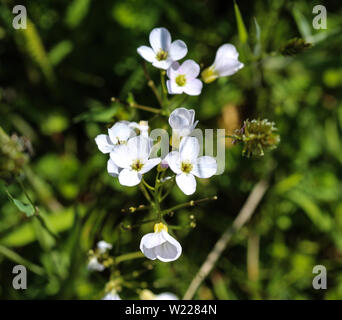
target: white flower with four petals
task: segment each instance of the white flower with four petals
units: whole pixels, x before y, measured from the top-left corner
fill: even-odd
[[[201,93],[203,85],[202,81],[197,78],[200,72],[200,67],[195,61],[191,60],[185,60],[181,65],[177,62],[174,62],[171,66],[167,71],[167,75],[169,79],[166,83],[169,94],[182,94],[183,92],[189,95],[194,96],[198,95]]]
[[[165,28],[156,28],[151,31],[149,38],[151,47],[145,46],[140,46],[137,50],[140,55],[154,66],[161,69],[167,70],[171,65],[175,61],[182,59],[187,53],[187,47],[185,43],[181,40],[177,40],[172,43],[170,32]]]
[[[140,183],[143,174],[149,171],[154,167],[160,163],[161,159],[157,158],[149,159],[152,147],[152,140],[141,135],[132,138],[128,140],[127,144],[118,146],[115,151],[110,153],[110,156],[115,165],[122,169],[119,174],[119,181],[121,185],[128,186],[134,186]]]
[[[196,190],[196,182],[195,175],[199,178],[208,178],[214,175],[217,170],[217,163],[214,157],[208,156],[203,156],[199,157],[200,146],[197,138],[193,137],[185,137],[181,139],[179,151],[173,151],[168,154],[165,159],[173,172],[176,173],[176,182],[179,188],[187,195],[193,194]]]

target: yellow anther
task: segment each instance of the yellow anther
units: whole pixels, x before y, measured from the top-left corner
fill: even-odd
[[[154,232],[162,232],[160,231],[165,230],[167,233],[168,231],[168,230],[167,226],[162,223],[158,223],[154,225]]]

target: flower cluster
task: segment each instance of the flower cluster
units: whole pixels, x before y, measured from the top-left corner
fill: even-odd
[[[151,158],[150,156],[153,145],[153,141],[149,135],[148,130],[148,123],[145,121],[138,124],[134,122],[127,122],[121,121],[113,125],[108,131],[108,135],[101,134],[96,137],[95,140],[100,151],[110,155],[107,166],[108,173],[112,176],[118,178],[120,184],[126,186],[135,186],[141,183],[144,175],[159,164],[161,164],[158,172],[163,171],[163,177],[168,168],[173,172],[174,176],[164,177],[160,179],[161,188],[163,184],[170,179],[174,179],[179,188],[187,195],[193,194],[196,190],[196,178],[208,178],[214,175],[217,170],[217,164],[216,159],[210,156],[199,156],[200,150],[200,144],[197,138],[190,136],[198,123],[195,119],[195,111],[184,108],[178,108],[171,113],[169,119],[169,123],[172,130],[172,142],[173,150],[166,155],[163,160],[159,157]],[[164,262],[174,261],[181,255],[182,249],[178,241],[173,238],[168,232],[167,226],[160,221],[160,211],[159,214],[159,223],[155,224],[153,233],[146,234],[141,240],[140,249],[146,257],[152,260],[157,259]],[[140,131],[139,135],[136,134],[135,129]],[[96,265],[95,259],[91,265]],[[147,182],[143,181],[143,187]]]
[[[176,151],[170,151],[163,160],[158,157],[154,158],[150,158],[151,152],[153,145],[153,141],[148,134],[148,125],[146,121],[142,121],[139,123],[122,121],[118,122],[108,129],[108,135],[102,134],[98,135],[95,140],[100,151],[104,153],[109,153],[110,157],[107,163],[107,170],[110,175],[114,177],[118,177],[120,184],[126,186],[136,186],[141,182],[143,175],[148,172],[156,166],[162,161],[162,166],[165,168],[169,167],[176,175],[175,179],[178,186],[186,195],[192,195],[196,190],[196,183],[195,176],[199,178],[208,178],[214,175],[217,169],[217,164],[215,158],[208,156],[203,156],[199,157],[200,145],[197,137],[189,137],[199,121],[195,121],[195,111],[184,108],[178,108],[173,111],[169,118],[169,123],[172,129],[172,136],[173,146]],[[140,135],[136,135],[135,128],[140,129]]]
[[[156,28],[151,31],[149,38],[151,47],[145,46],[140,46],[137,50],[140,55],[147,61],[157,68],[167,70],[167,75],[169,79],[166,82],[167,89],[169,94],[184,94],[195,96],[201,93],[203,85],[202,81],[198,79],[200,72],[200,65],[191,59],[185,60],[181,65],[178,61],[185,57],[188,50],[186,44],[181,40],[172,41],[169,31],[165,28]],[[224,44],[218,49],[214,63],[202,72],[202,78],[205,83],[209,83],[220,77],[229,76],[235,73],[243,67],[243,63],[238,61],[238,53],[232,44]]]
[[[182,246],[175,238],[171,230],[183,227],[168,225],[165,216],[171,217],[175,210],[195,205],[204,201],[216,200],[217,196],[186,202],[167,209],[161,209],[161,203],[170,193],[175,184],[186,195],[194,194],[197,187],[197,179],[210,178],[217,173],[218,164],[214,157],[201,154],[200,140],[195,136],[195,129],[198,123],[195,119],[195,110],[182,107],[177,98],[169,100],[168,94],[184,94],[194,96],[201,94],[204,83],[210,83],[221,77],[233,75],[245,65],[238,60],[239,54],[233,44],[223,44],[217,51],[215,59],[212,65],[201,71],[199,64],[190,59],[180,62],[188,53],[187,45],[181,40],[172,41],[169,31],[164,28],[156,28],[151,31],[149,38],[150,46],[140,46],[137,50],[139,55],[155,67],[161,69],[161,90],[155,85],[145,67],[144,73],[160,107],[156,108],[136,103],[132,95],[127,101],[126,106],[150,112],[159,116],[168,116],[168,122],[172,132],[171,137],[167,135],[156,142],[155,135],[149,132],[149,123],[145,121],[136,122],[118,121],[108,130],[108,134],[100,134],[94,139],[101,152],[109,155],[107,166],[108,175],[118,179],[119,184],[129,187],[139,186],[148,204],[142,204],[136,207],[130,207],[128,213],[147,209],[151,218],[131,226],[122,224],[123,229],[130,230],[143,223],[153,223],[153,231],[142,236],[140,243],[140,251],[122,255],[122,261],[143,255],[150,260],[158,260],[162,262],[171,262],[176,260],[182,255]],[[242,129],[236,132],[233,138],[244,143],[244,151],[247,155],[263,153],[263,149],[270,149],[278,142],[273,123],[253,120],[247,121]],[[101,241],[95,250],[91,250],[88,268],[102,272],[107,267],[111,268],[111,279],[106,285],[104,300],[120,300],[119,293],[124,282],[119,271],[113,272],[120,259],[108,255],[111,245]],[[173,294],[167,293],[156,295],[148,290],[141,290],[141,299],[179,299]],[[154,186],[144,176],[155,168]],[[196,227],[195,218],[191,214],[188,227]],[[121,100],[112,97],[112,101],[124,104]]]

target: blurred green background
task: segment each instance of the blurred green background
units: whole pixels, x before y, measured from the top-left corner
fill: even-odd
[[[217,48],[224,43],[234,43],[245,67],[234,76],[221,79],[204,87],[201,96],[189,98],[184,106],[195,109],[200,128],[226,128],[230,134],[247,118],[266,118],[276,123],[281,139],[279,147],[261,158],[246,158],[241,156],[241,146],[235,146],[227,139],[225,174],[198,182],[198,189],[193,197],[187,197],[175,187],[164,208],[189,200],[218,195],[218,201],[177,212],[168,222],[185,226],[174,233],[184,249],[180,260],[169,264],[141,259],[122,262],[116,270],[126,279],[120,295],[124,299],[138,298],[139,289],[147,288],[157,293],[168,291],[182,297],[195,274],[221,234],[233,221],[254,185],[265,176],[271,177],[269,190],[249,223],[234,237],[213,271],[201,286],[195,297],[199,299],[342,299],[342,140],[342,32],[341,23],[342,7],[339,1],[237,1],[247,30],[247,42],[239,36],[233,1],[178,0],[170,1],[115,0],[111,1],[69,0],[20,1],[28,10],[28,27],[25,31],[12,29],[12,8],[18,1],[0,0],[0,127],[8,134],[32,151],[21,173],[21,180],[29,196],[39,209],[41,220],[31,216],[30,208],[23,208],[22,213],[5,192],[6,187],[12,197],[27,204],[25,196],[16,180],[1,180],[0,207],[0,299],[100,299],[110,275],[107,270],[101,273],[87,271],[87,252],[103,239],[113,244],[114,256],[139,250],[140,237],[152,228],[151,223],[129,231],[120,228],[120,224],[136,223],[147,216],[144,212],[122,213],[120,209],[145,203],[137,187],[131,188],[123,187],[106,172],[107,156],[98,151],[94,138],[117,120],[137,121],[151,118],[151,114],[111,102],[113,96],[125,100],[132,93],[138,103],[158,107],[144,76],[141,57],[136,52],[137,47],[148,43],[149,32],[155,27],[163,26],[169,29],[173,38],[185,40],[189,50],[187,57],[195,60],[205,67],[213,62]],[[293,56],[281,56],[278,49],[296,36],[313,44],[312,48]],[[28,266],[28,290],[14,290],[12,286],[12,267],[19,263]],[[327,7],[327,30],[315,30],[312,26],[312,9],[317,3]],[[328,290],[314,290],[312,285],[314,265],[326,265],[328,278]],[[56,241],[42,226],[42,220],[59,236]],[[158,84],[159,72],[149,65],[148,70]],[[195,216],[197,228],[188,228],[191,214]],[[19,153],[19,165],[26,161],[26,156]],[[157,119],[151,126],[158,126],[164,119]]]

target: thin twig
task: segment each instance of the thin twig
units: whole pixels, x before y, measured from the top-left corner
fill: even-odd
[[[143,68],[144,74],[148,82],[147,82],[149,87],[151,88],[158,101],[161,107],[162,105],[163,107],[163,102],[158,91],[158,90],[150,76],[147,69],[146,64],[147,63],[143,62]]]
[[[124,213],[133,213],[137,211],[149,210],[151,207],[147,205],[139,205],[138,207],[134,207],[132,206],[126,209],[125,208],[121,209],[121,212]]]
[[[178,205],[168,209],[162,211],[161,214],[164,215],[168,214],[169,213],[182,208],[194,206],[198,204],[203,202],[216,200],[219,198],[216,196],[213,197],[200,199],[198,200],[192,200],[188,202],[181,204]]]
[[[201,284],[211,271],[227,246],[232,236],[250,219],[258,205],[262,199],[265,193],[268,188],[268,182],[264,180],[260,180],[254,187],[238,215],[235,219],[232,225],[227,228],[216,243],[214,247],[207,257],[205,261],[195,276],[187,290],[183,298],[185,300],[191,300],[194,295]]]

